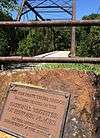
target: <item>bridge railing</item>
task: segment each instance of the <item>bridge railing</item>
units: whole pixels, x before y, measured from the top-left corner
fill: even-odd
[[[100,20],[82,20],[78,21],[76,20],[72,20],[70,21],[31,21],[27,22],[13,21],[0,21],[0,27],[11,27],[9,28],[14,27],[49,27],[53,26],[57,27],[62,26],[72,26],[70,27],[79,26],[100,26]],[[96,58],[95,56],[94,58],[88,57],[68,57],[64,58],[60,57],[61,58],[56,57],[50,58],[52,57],[48,58],[44,58],[28,57],[17,56],[14,56],[10,57],[0,57],[0,63],[10,62],[11,63],[21,63],[25,62],[40,63],[44,63],[42,62],[49,63],[92,63],[96,64],[100,63],[100,57]]]

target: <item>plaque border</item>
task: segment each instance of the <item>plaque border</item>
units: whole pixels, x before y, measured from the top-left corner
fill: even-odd
[[[60,130],[59,138],[63,138],[64,136],[64,130],[65,126],[68,113],[70,102],[71,98],[71,94],[69,93],[67,93],[63,91],[59,91],[51,89],[44,88],[39,86],[36,86],[29,84],[20,83],[16,82],[12,82],[11,84],[10,82],[8,89],[7,88],[7,93],[5,94],[6,96],[4,98],[4,102],[0,112],[0,118],[2,118],[2,116],[7,100],[8,97],[11,89],[13,92],[13,88],[17,87],[16,86],[28,88],[33,89],[33,88],[41,92],[45,92],[51,94],[64,96],[66,100],[66,104],[65,104],[63,117]],[[17,138],[27,138],[25,137],[20,134],[18,134],[14,132],[9,129],[9,130],[5,128],[1,127],[0,126],[0,131],[9,135],[13,136]]]

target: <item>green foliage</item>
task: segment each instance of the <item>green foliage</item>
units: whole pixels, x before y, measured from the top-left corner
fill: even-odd
[[[0,29],[0,56],[4,56],[8,54],[8,50],[9,46],[8,47],[8,42],[6,34],[3,30],[4,29]]]
[[[11,10],[15,9],[17,3],[16,0],[0,0],[0,11],[2,11],[8,13],[9,10]]]
[[[82,20],[91,20],[100,19],[100,14],[95,14],[93,13],[87,16],[83,16]]]
[[[19,42],[19,47],[17,51],[17,55],[26,55],[28,56],[35,55],[48,52],[58,50],[65,50],[70,47],[70,40],[72,39],[69,39],[71,35],[70,30],[71,32],[71,28],[66,28],[68,29],[61,27],[63,28],[59,27],[60,28],[48,27],[50,28],[44,27],[46,28],[39,28],[31,29],[27,35],[26,36],[26,37]]]
[[[35,55],[52,51],[61,50],[69,50],[71,46],[71,27],[56,27],[58,28],[52,27],[45,27],[43,28],[35,28],[28,31],[27,32],[25,35],[25,37],[21,36],[25,39],[21,39],[19,43],[19,47],[17,51],[17,54],[20,55],[26,55],[28,56]],[[94,27],[89,26],[87,27],[77,27],[76,35],[77,53],[78,56],[97,57],[99,57],[100,55],[100,27]],[[95,19],[100,19],[100,15],[98,14],[90,14],[92,15],[82,17],[84,20]]]
[[[10,54],[14,53],[15,50],[17,45],[16,33],[15,28],[0,28],[0,57],[1,55],[3,56],[12,55]],[[8,15],[0,11],[0,20],[7,21],[9,21],[13,19]]]
[[[19,43],[19,48],[17,50],[17,55],[21,55],[28,56],[36,55],[38,51],[37,49],[41,48],[40,41],[39,40],[41,39],[41,35],[39,34],[35,34],[34,31],[30,31],[26,38],[25,38],[21,41]]]
[[[8,21],[12,20],[11,16],[8,15],[8,14],[1,11],[0,12],[0,21]]]
[[[79,27],[77,30],[77,55],[81,56],[96,57],[100,57],[100,27],[96,27],[92,26],[93,27],[89,26],[91,27]],[[100,15],[96,14],[92,14],[88,16],[84,16],[83,19],[87,20],[94,19],[100,19]]]
[[[63,50],[61,51],[66,50],[70,48],[71,40],[71,28],[69,27],[65,28],[64,26],[63,28],[59,28],[55,30],[55,49],[53,50]]]
[[[41,64],[41,66],[36,67],[39,69],[68,69],[66,70],[70,69],[83,71],[88,72],[93,72],[98,75],[99,73],[100,75],[100,65],[95,64],[97,65],[91,64],[87,64],[73,63],[59,63],[61,64],[55,63],[57,64],[53,63],[50,63],[46,64]]]

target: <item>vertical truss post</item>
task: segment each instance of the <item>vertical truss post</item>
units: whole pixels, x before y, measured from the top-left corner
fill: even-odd
[[[17,21],[20,21],[22,14],[24,5],[26,1],[27,0],[22,0],[21,6],[19,10],[18,14],[16,18]]]
[[[76,27],[72,27],[72,31],[71,40],[71,56],[74,57],[75,56],[76,46],[76,38],[75,40],[76,36]],[[72,19],[73,21],[76,20],[76,0],[72,0]]]

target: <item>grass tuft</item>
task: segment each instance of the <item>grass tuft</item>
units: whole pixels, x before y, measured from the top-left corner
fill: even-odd
[[[41,64],[40,67],[42,69],[73,69],[87,72],[93,72],[98,75],[100,74],[100,64],[86,64],[72,63],[59,63],[61,64],[55,63],[49,63],[47,64]]]

